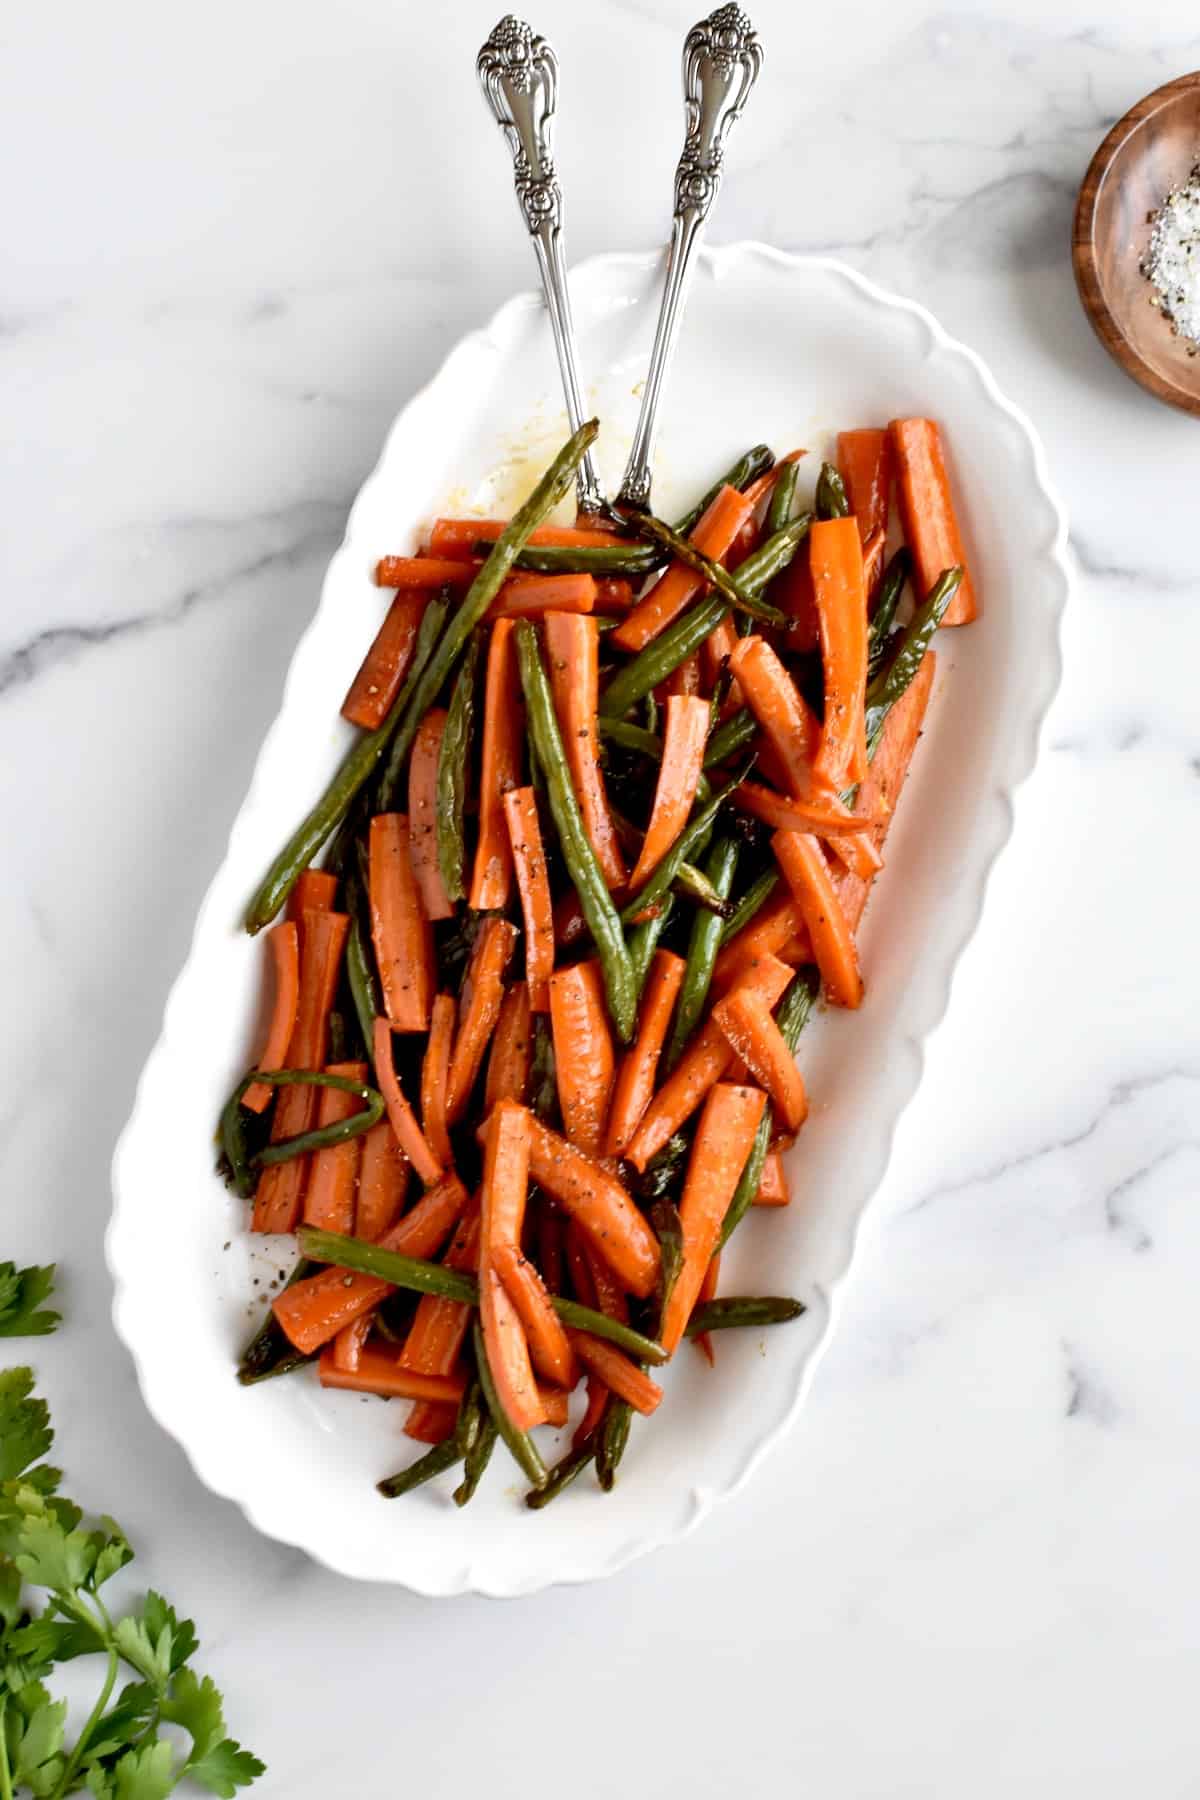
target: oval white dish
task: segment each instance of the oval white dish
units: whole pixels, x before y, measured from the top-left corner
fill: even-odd
[[[242,1391],[232,1378],[235,1356],[260,1313],[251,1301],[290,1260],[286,1245],[248,1237],[244,1211],[214,1175],[213,1125],[225,1096],[252,1056],[264,953],[239,930],[243,908],[265,865],[324,784],[347,741],[337,707],[387,603],[370,578],[380,554],[411,549],[420,526],[437,511],[504,507],[527,488],[565,434],[541,301],[523,294],[455,348],[435,378],[401,413],[353,509],[211,890],[113,1162],[115,1203],[107,1244],[118,1331],[133,1355],[146,1403],[211,1489],[238,1502],[256,1527],[352,1577],[399,1582],[429,1597],[473,1590],[502,1598],[603,1575],[688,1530],[744,1482],[795,1413],[830,1325],[833,1292],[849,1265],[858,1221],[886,1166],[895,1126],[920,1077],[923,1039],[944,1013],[954,966],[979,917],[987,875],[1010,830],[1012,792],[1033,766],[1040,726],[1059,679],[1059,619],[1068,589],[1065,518],[1049,487],[1040,442],[973,352],[948,337],[925,308],[885,293],[845,266],[745,243],[700,255],[668,398],[656,467],[655,504],[670,516],[752,441],[808,446],[804,493],[837,429],[917,412],[941,419],[952,456],[983,618],[967,631],[939,634],[939,673],[925,732],[862,937],[868,997],[861,1013],[820,1018],[799,1053],[815,1108],[792,1155],[793,1206],[748,1219],[725,1257],[724,1291],[797,1293],[810,1307],[802,1321],[766,1334],[728,1334],[713,1371],[688,1352],[666,1373],[667,1398],[651,1423],[636,1422],[617,1489],[606,1497],[585,1479],[539,1515],[522,1507],[517,1473],[500,1451],[475,1502],[458,1512],[443,1481],[389,1504],[373,1484],[417,1453],[399,1431],[405,1409],[320,1390],[311,1371]],[[633,424],[657,300],[657,258],[612,255],[581,266],[571,284],[590,401],[601,418],[600,477],[615,491]]]

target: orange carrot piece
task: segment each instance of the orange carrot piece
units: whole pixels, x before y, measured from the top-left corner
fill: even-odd
[[[890,711],[879,746],[860,790],[860,802],[879,814],[880,822],[876,829],[877,842],[882,845],[894,814],[920,733],[936,671],[934,652],[926,653],[908,690]],[[871,882],[843,874],[835,881],[839,902],[851,929],[856,932],[871,889]]]
[[[503,998],[503,980],[518,934],[516,927],[505,919],[490,917],[483,921],[473,946],[460,997],[458,1032],[451,1060],[446,1103],[447,1126],[455,1125],[463,1116],[499,1016]]]
[[[804,932],[803,919],[786,886],[781,892],[777,892],[743,928],[721,948],[714,966],[713,981],[718,988],[725,986],[740,968],[765,955],[779,955],[795,934]]]
[[[721,1257],[719,1251],[711,1259],[705,1272],[696,1303],[698,1305],[715,1298],[717,1290]],[[706,1331],[695,1336],[692,1341],[697,1351],[704,1356],[710,1367],[715,1367],[715,1353],[711,1332]]]
[[[341,713],[348,722],[369,731],[377,729],[388,715],[404,681],[414,653],[418,632],[429,598],[428,593],[409,587],[397,594],[343,701]],[[428,570],[436,566],[427,563],[417,565]],[[435,581],[430,586],[442,585]]]
[[[304,1200],[304,1219],[307,1224],[343,1234],[351,1234],[354,1228],[356,1191],[360,1166],[362,1139],[357,1137],[338,1144],[324,1147],[313,1154]],[[362,1110],[362,1103],[356,1095],[336,1088],[320,1088],[316,1121],[318,1128],[340,1122]],[[368,1073],[366,1063],[348,1062],[329,1066],[327,1073],[366,1083]]]
[[[300,986],[299,931],[295,920],[285,920],[272,928],[266,936],[274,972],[274,996],[271,1019],[264,1048],[256,1064],[259,1069],[273,1072],[283,1067],[296,1022]],[[264,1111],[277,1090],[269,1084],[257,1083],[247,1089],[240,1104],[257,1113]]]
[[[322,1352],[318,1364],[318,1373],[321,1386],[390,1398],[426,1399],[457,1406],[466,1384],[463,1375],[440,1377],[422,1375],[404,1368],[393,1350],[368,1345],[363,1351],[357,1369],[350,1371],[340,1370],[336,1365],[332,1348]]]
[[[337,876],[326,870],[310,867],[302,871],[289,897],[286,910],[286,919],[300,924],[306,911],[329,912],[333,910],[336,894]]]
[[[571,777],[586,831],[609,889],[615,891],[625,887],[626,872],[609,806],[601,767],[597,724],[599,632],[594,619],[555,612],[547,616],[544,633],[553,697]]]
[[[441,746],[447,715],[445,708],[430,708],[418,727],[410,757],[408,789],[409,807],[409,856],[426,917],[431,921],[453,917],[454,907],[448,896],[440,869],[437,846],[438,801],[437,780]]]
[[[335,1366],[342,1372],[352,1372],[360,1368],[362,1352],[374,1322],[374,1310],[362,1314],[340,1330],[332,1343],[332,1355]]]
[[[706,585],[702,577],[684,564],[673,563],[644,598],[638,603],[612,635],[615,643],[622,649],[632,653],[638,652],[680,614]],[[691,535],[691,542],[712,560],[724,559],[753,510],[753,502],[732,486],[725,485],[707,508]]]
[[[587,615],[592,613],[596,599],[596,581],[591,574],[516,575],[504,583],[488,611],[488,619],[538,619],[552,612]]]
[[[435,1255],[469,1206],[470,1197],[465,1186],[455,1172],[451,1171],[441,1176],[422,1196],[406,1214],[377,1240],[382,1247],[419,1259],[428,1259]]]
[[[400,1356],[404,1366],[426,1373],[447,1374],[454,1368],[471,1321],[472,1308],[465,1303],[425,1293],[419,1301]],[[480,1207],[471,1203],[462,1213],[443,1259],[446,1267],[462,1272],[474,1272],[478,1266],[482,1224]]]
[[[625,1324],[629,1323],[629,1307],[625,1293],[597,1243],[579,1230],[579,1239],[589,1272],[594,1306],[607,1316]]]
[[[580,1361],[593,1373],[599,1376],[612,1391],[625,1400],[640,1414],[647,1415],[653,1413],[662,1400],[663,1390],[651,1377],[613,1344],[585,1332],[572,1330],[569,1334],[572,1346]]]
[[[508,906],[512,880],[511,850],[503,809],[503,793],[519,783],[522,763],[523,716],[511,621],[501,620],[492,627],[488,649],[482,729],[478,825],[479,831],[468,903],[476,911],[500,911]]]
[[[672,696],[667,701],[663,747],[651,816],[636,865],[630,877],[630,886],[635,892],[653,872],[685,826],[695,800],[710,721],[710,703],[699,697],[689,698]]]
[[[373,1052],[378,1088],[384,1099],[390,1125],[402,1151],[427,1187],[439,1182],[444,1168],[425,1135],[404,1093],[395,1069],[391,1026],[386,1019],[379,1018],[374,1021]]]
[[[507,1243],[489,1249],[490,1259],[521,1319],[532,1363],[538,1373],[567,1390],[573,1388],[578,1378],[578,1370],[566,1332],[554,1309],[548,1292],[535,1266],[523,1254],[518,1245]]]
[[[409,1163],[386,1116],[363,1135],[354,1234],[368,1241],[374,1241],[390,1228],[401,1215],[408,1184]]]
[[[401,590],[400,598],[408,592],[439,589],[444,586],[465,587],[470,585],[482,563],[476,558],[448,558],[429,556],[406,557],[389,555],[380,559],[376,566],[375,581],[378,586]]]
[[[411,862],[409,821],[405,814],[378,814],[371,819],[369,837],[369,892],[372,934],[386,1015],[394,1030],[409,1032],[427,1030],[435,977],[432,933]]]
[[[415,1441],[431,1445],[437,1445],[447,1441],[454,1435],[457,1425],[457,1408],[443,1402],[420,1400],[414,1402],[408,1418],[403,1428],[404,1434]]]
[[[865,587],[869,602],[874,594],[883,571],[886,540],[883,532],[877,530],[863,543],[863,562]]]
[[[760,996],[744,987],[736,989],[714,1007],[713,1018],[734,1050],[772,1100],[778,1122],[787,1132],[797,1132],[807,1116],[808,1106],[804,1082],[794,1057],[769,1010]]]
[[[581,941],[587,934],[587,926],[577,892],[572,888],[566,891],[555,904],[554,919],[556,944],[562,947],[568,947]]]
[[[529,1174],[602,1248],[604,1256],[627,1290],[645,1299],[653,1290],[660,1264],[659,1241],[619,1180],[609,1170],[537,1120],[531,1120]]]
[[[709,1094],[694,1137],[680,1209],[684,1258],[665,1309],[660,1340],[670,1352],[678,1346],[700,1291],[730,1203],[748,1157],[766,1102],[766,1096],[757,1088],[719,1083]]]
[[[804,918],[829,1001],[853,1009],[861,1004],[863,989],[853,931],[841,907],[831,873],[818,840],[808,834],[781,830],[772,837],[773,852]]]
[[[556,1385],[545,1383],[538,1383],[537,1388],[539,1400],[543,1410],[543,1421],[556,1429],[562,1429],[568,1423],[569,1405],[569,1395],[568,1391]]]
[[[480,1316],[489,1367],[501,1406],[517,1430],[527,1431],[545,1421],[545,1409],[537,1388],[530,1359],[528,1343],[519,1315],[487,1253],[481,1257],[480,1278]]]
[[[429,540],[429,551],[434,557],[463,558],[473,556],[476,544],[494,542],[507,526],[508,520],[437,518],[431,530]],[[540,526],[530,534],[528,541],[531,545],[556,547],[612,547],[614,541],[613,532],[595,528]]]
[[[746,781],[736,791],[733,798],[737,808],[778,828],[807,831],[826,839],[832,836],[869,834],[876,822],[873,817],[845,807],[835,800],[821,798],[805,800],[782,796],[762,784]]]
[[[866,770],[865,713],[868,641],[868,621],[861,540],[853,517],[815,521],[810,532],[811,560],[819,626],[825,689],[824,721],[814,765],[817,775],[833,788],[844,786],[847,780],[860,781]]]
[[[782,1154],[777,1150],[770,1150],[765,1160],[758,1189],[753,1202],[754,1206],[771,1207],[787,1206],[791,1200],[791,1194],[784,1166]]]
[[[320,1069],[325,1062],[329,1014],[337,984],[343,948],[350,921],[347,915],[324,911],[306,911],[300,923],[300,986],[296,1020],[286,1059],[288,1068]],[[299,1219],[309,1163],[308,1157],[296,1157],[263,1169],[255,1196],[252,1229],[257,1232],[286,1232],[294,1230]],[[284,1087],[275,1106],[271,1136],[274,1143],[310,1130],[316,1117],[319,1090],[311,1085]]]
[[[537,1259],[544,1283],[551,1294],[562,1294],[564,1279],[564,1220],[557,1212],[552,1210],[546,1196],[540,1196],[537,1223]]]
[[[509,789],[503,796],[503,807],[522,906],[525,938],[525,973],[529,1006],[532,1012],[545,1012],[549,1006],[548,983],[554,963],[555,945],[553,909],[535,791],[531,786]]]
[[[851,513],[855,518],[863,545],[877,532],[886,534],[894,472],[894,456],[889,431],[882,429],[859,429],[839,433],[837,440],[837,466],[842,479]]]
[[[433,1002],[429,1035],[421,1069],[421,1106],[423,1131],[433,1153],[442,1167],[449,1167],[453,1160],[445,1114],[446,1091],[457,1008],[453,996],[439,993]]]
[[[890,421],[889,432],[896,458],[900,507],[905,538],[913,554],[916,592],[923,596],[945,570],[960,565],[964,571],[962,582],[943,617],[943,625],[967,624],[976,617],[978,608],[951,494],[939,426],[929,419],[899,419]]]
[[[615,1076],[615,1056],[605,1001],[603,978],[598,961],[592,960],[555,972],[549,979],[549,1007],[553,1038],[557,1091],[567,1140],[590,1155],[598,1156],[602,1149]]]
[[[596,1375],[589,1373],[586,1379],[586,1404],[584,1413],[572,1437],[572,1449],[577,1450],[597,1431],[604,1415],[610,1391],[605,1383]]]
[[[599,616],[612,617],[624,617],[632,607],[633,601],[632,583],[624,578],[601,577],[596,580],[596,595],[593,612]]]
[[[663,948],[654,953],[646,978],[634,1041],[624,1054],[613,1091],[605,1147],[606,1154],[614,1157],[623,1155],[653,1095],[658,1064],[687,965],[685,959]]]
[[[666,678],[655,690],[655,696],[660,706],[664,706],[672,696],[691,697],[699,695],[703,686],[702,667],[699,650],[690,653]]]
[[[489,1255],[505,1243],[519,1249],[522,1238],[529,1181],[530,1132],[532,1115],[527,1108],[513,1101],[501,1101],[491,1114],[483,1130],[484,1157],[481,1195],[483,1248]]]
[[[579,1302],[596,1310],[598,1301],[588,1249],[589,1239],[576,1218],[567,1218],[565,1233],[565,1256],[573,1293]]]
[[[725,665],[737,646],[739,637],[731,619],[727,618],[716,625],[700,647],[701,657],[706,681],[710,691],[715,688]],[[743,697],[737,681],[732,681],[720,709],[720,718],[725,719],[743,706]]]
[[[488,1116],[501,1099],[514,1099],[522,1103],[526,1100],[532,1053],[532,1020],[528,986],[523,980],[512,984],[505,993],[490,1048],[485,1086],[484,1115]]]
[[[730,660],[730,668],[781,765],[788,791],[797,798],[831,797],[837,790],[818,776],[813,768],[821,734],[819,725],[776,652],[763,636],[755,632],[741,639]]]

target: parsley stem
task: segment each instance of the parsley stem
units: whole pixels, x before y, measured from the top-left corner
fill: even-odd
[[[0,1697],[0,1800],[13,1800],[13,1791],[7,1749],[6,1717],[7,1697]]]
[[[70,1792],[70,1787],[79,1766],[82,1754],[103,1716],[114,1687],[119,1667],[119,1656],[115,1646],[110,1643],[107,1654],[107,1665],[105,1679],[99,1696],[84,1726],[68,1759],[62,1776],[50,1800],[59,1800]],[[5,1800],[12,1800],[10,1792]]]

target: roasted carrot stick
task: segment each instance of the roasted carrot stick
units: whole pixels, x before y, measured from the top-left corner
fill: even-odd
[[[439,1181],[443,1171],[443,1165],[427,1139],[404,1093],[395,1070],[391,1025],[386,1019],[378,1018],[374,1023],[373,1056],[379,1090],[384,1098],[390,1125],[402,1151],[427,1187]]]
[[[543,1411],[544,1422],[556,1429],[564,1428],[568,1421],[569,1401],[569,1394],[565,1389],[553,1384],[542,1382],[537,1384],[538,1395]]]
[[[490,1048],[485,1086],[484,1115],[489,1115],[499,1100],[512,1099],[525,1103],[532,1055],[532,1023],[528,989],[525,982],[519,981],[512,984],[505,993]]]
[[[736,1053],[772,1100],[778,1124],[786,1131],[796,1133],[807,1117],[808,1105],[804,1082],[788,1044],[762,998],[743,986],[736,989],[714,1007],[713,1018]]]
[[[533,1366],[541,1376],[569,1391],[578,1380],[578,1368],[565,1330],[554,1309],[549,1294],[535,1265],[526,1258],[518,1245],[505,1244],[490,1249],[489,1256],[521,1320]]]
[[[677,666],[655,690],[655,697],[663,707],[672,696],[689,697],[699,695],[703,686],[703,669],[699,651],[693,651]]]
[[[494,542],[506,528],[508,520],[438,518],[430,531],[429,550],[434,557],[462,558],[473,556],[475,544]],[[526,541],[535,546],[586,547],[612,547],[614,539],[611,532],[599,529],[552,526],[541,526],[532,531]]]
[[[733,793],[733,803],[737,808],[776,827],[808,831],[825,839],[832,836],[870,834],[875,822],[874,818],[857,811],[852,812],[838,802],[824,797],[806,800],[785,797],[758,783],[746,781]]]
[[[309,867],[302,872],[289,896],[286,911],[286,918],[299,924],[305,911],[329,912],[333,910],[337,886],[337,876],[331,872],[323,869]]]
[[[460,998],[458,1030],[450,1066],[445,1113],[448,1127],[458,1123],[464,1113],[501,1011],[504,977],[518,934],[515,926],[503,919],[491,916],[483,921],[474,943]]]
[[[454,907],[448,896],[440,868],[437,843],[438,812],[437,773],[447,714],[443,707],[430,708],[418,727],[410,757],[408,790],[409,806],[409,850],[413,871],[426,916],[430,921],[453,917]]]
[[[625,1324],[629,1323],[629,1307],[625,1293],[597,1242],[589,1237],[572,1220],[572,1226],[579,1231],[579,1237],[590,1275],[595,1307],[607,1316]]]
[[[400,593],[426,591],[448,586],[465,588],[471,584],[480,565],[479,559],[453,559],[430,556],[385,556],[376,564],[375,581],[381,587],[399,589]]]
[[[860,790],[859,803],[870,807],[881,818],[876,830],[877,843],[882,844],[893,816],[918,741],[936,670],[935,654],[931,651],[926,653],[910,686],[889,713],[880,743]],[[872,883],[843,873],[835,879],[838,898],[850,928],[857,931]]]
[[[549,1009],[553,1036],[557,1090],[567,1140],[591,1156],[601,1154],[615,1075],[615,1055],[605,1002],[604,981],[598,962],[592,960],[556,972],[549,978]]]
[[[610,810],[600,764],[597,725],[599,633],[594,619],[553,612],[546,619],[544,633],[553,697],[572,779],[588,836],[610,891],[624,888],[626,872]]]
[[[403,1429],[405,1435],[418,1442],[435,1445],[448,1441],[454,1435],[457,1424],[457,1407],[446,1403],[419,1399],[413,1405]]]
[[[804,930],[802,916],[789,891],[783,886],[740,931],[721,947],[714,967],[713,982],[719,988],[727,985],[738,969],[764,955],[777,955],[794,935]]]
[[[940,432],[936,422],[925,419],[897,419],[890,422],[889,431],[896,458],[900,507],[905,538],[913,554],[916,592],[925,594],[946,568],[963,567],[963,580],[943,617],[943,626],[969,623],[977,615],[977,603],[950,491]]]
[[[710,704],[704,699],[672,696],[667,701],[663,747],[652,812],[638,860],[630,878],[630,889],[635,892],[650,876],[682,830],[694,804],[703,761],[710,720]]]
[[[289,919],[274,926],[266,935],[274,972],[274,1002],[265,1044],[256,1066],[269,1072],[283,1067],[296,1022],[300,984],[299,931],[296,923]],[[269,1084],[257,1083],[248,1088],[240,1104],[257,1113],[263,1112],[277,1090]]]
[[[596,1309],[599,1303],[593,1276],[591,1260],[588,1251],[589,1238],[576,1218],[567,1218],[565,1232],[565,1256],[572,1289],[576,1298],[583,1304]]]
[[[894,456],[888,431],[881,429],[860,429],[839,433],[837,440],[837,463],[851,512],[855,519],[864,548],[874,532],[886,533],[894,471]]]
[[[810,562],[810,543],[804,540],[790,563],[775,579],[770,588],[770,601],[788,616],[787,647],[792,652],[802,654],[813,650],[818,642],[818,628]]]
[[[365,730],[375,730],[382,724],[399,692],[411,662],[421,621],[429,594],[410,587],[397,594],[347,693],[341,709],[343,718]],[[437,565],[417,563],[419,567],[429,570]],[[442,584],[435,580],[427,585],[435,587]]]
[[[487,1254],[480,1259],[480,1317],[490,1372],[504,1413],[518,1431],[528,1431],[545,1420],[546,1414],[533,1373],[526,1336],[519,1315]]]
[[[532,1012],[545,1012],[549,1006],[548,982],[554,965],[555,943],[553,908],[535,792],[532,787],[510,788],[503,797],[504,812],[522,905],[525,939],[525,975],[529,1007]]]
[[[869,608],[873,602],[873,597],[883,572],[886,540],[883,532],[877,530],[863,543],[863,558],[864,580]]]
[[[332,1349],[323,1352],[317,1365],[321,1386],[392,1398],[427,1399],[457,1406],[466,1383],[462,1375],[440,1377],[420,1375],[403,1367],[393,1350],[368,1345],[363,1351],[357,1369],[349,1372],[336,1368]]]
[[[369,1312],[361,1315],[339,1331],[332,1343],[332,1357],[335,1367],[341,1372],[352,1372],[360,1368],[362,1352],[374,1322],[374,1312]]]
[[[537,1255],[539,1268],[548,1291],[553,1295],[562,1294],[565,1273],[564,1256],[564,1233],[566,1221],[548,1202],[548,1197],[543,1195],[540,1200],[537,1222]]]
[[[646,596],[638,603],[612,635],[619,648],[634,653],[640,651],[684,610],[695,595],[706,585],[701,577],[684,564],[673,563]],[[719,561],[725,557],[745,522],[752,515],[754,503],[736,488],[726,485],[720,490],[691,533],[691,541],[711,559]]]
[[[427,1030],[435,979],[432,933],[411,862],[409,821],[406,814],[379,814],[371,819],[369,837],[369,877],[371,925],[386,1015],[393,1029],[407,1032]]]
[[[807,834],[790,831],[776,832],[771,840],[775,856],[802,914],[830,1002],[853,1009],[861,1004],[863,988],[853,932],[841,907],[831,873],[818,840]]]
[[[286,1059],[290,1068],[319,1069],[324,1065],[329,1015],[338,978],[343,948],[350,921],[347,915],[324,911],[305,911],[300,924],[300,988],[296,1020]],[[252,1228],[258,1232],[284,1232],[294,1230],[299,1219],[309,1158],[297,1157],[264,1168],[256,1192]],[[298,1085],[285,1088],[276,1103],[272,1125],[272,1141],[278,1142],[311,1129],[316,1116],[319,1090],[314,1086]]]
[[[753,1202],[754,1206],[775,1207],[789,1205],[791,1196],[781,1153],[773,1150],[768,1152],[760,1178],[759,1186]]]
[[[643,1298],[652,1292],[661,1261],[658,1240],[619,1180],[601,1165],[534,1118],[530,1130],[530,1174],[601,1247],[606,1260],[629,1291]]]
[[[482,1134],[484,1157],[481,1196],[483,1250],[489,1253],[506,1244],[519,1248],[522,1237],[529,1181],[530,1132],[532,1114],[519,1103],[505,1100],[499,1103],[485,1124]]]
[[[592,613],[596,600],[596,582],[594,576],[586,574],[516,575],[504,584],[488,612],[489,619],[539,619],[552,612],[586,615]]]
[[[605,617],[624,617],[631,608],[633,601],[632,583],[628,579],[616,577],[601,577],[596,580],[596,595],[593,613]]]
[[[303,1213],[305,1223],[343,1234],[351,1234],[354,1229],[356,1192],[361,1158],[362,1137],[355,1137],[338,1144],[324,1147],[313,1154],[305,1193]],[[330,1125],[350,1117],[362,1108],[362,1103],[354,1094],[334,1088],[320,1088],[316,1122],[318,1126]],[[367,1081],[368,1069],[366,1063],[348,1062],[329,1066],[328,1073],[363,1082]]]
[[[663,1390],[650,1376],[613,1344],[582,1331],[571,1331],[569,1335],[572,1346],[580,1361],[593,1373],[599,1376],[611,1390],[625,1400],[640,1414],[647,1415],[655,1411],[663,1396]]]
[[[402,1210],[409,1179],[409,1162],[400,1146],[389,1119],[385,1117],[361,1138],[362,1150],[354,1230],[356,1235],[368,1241],[375,1241],[396,1222]]]
[[[604,1415],[610,1390],[600,1378],[589,1372],[586,1382],[586,1403],[584,1413],[572,1437],[572,1448],[577,1451],[598,1429]]]
[[[453,996],[439,993],[433,1002],[429,1035],[421,1070],[421,1103],[423,1131],[433,1153],[442,1167],[449,1167],[453,1160],[445,1116],[446,1091],[457,1008]]]
[[[837,791],[815,773],[814,764],[820,742],[820,727],[778,655],[764,637],[754,632],[741,639],[730,660],[730,669],[783,768],[788,790],[799,799],[829,797]]]
[[[660,1341],[671,1352],[678,1346],[701,1288],[729,1206],[748,1157],[765,1107],[765,1095],[757,1088],[719,1083],[708,1096],[693,1142],[680,1209],[683,1237],[683,1260],[664,1312]]]
[[[404,1366],[429,1374],[447,1374],[454,1368],[471,1321],[472,1309],[465,1303],[425,1293],[419,1301],[400,1356]],[[478,1266],[482,1224],[480,1207],[470,1203],[459,1220],[443,1260],[446,1266],[462,1272],[474,1272]]]
[[[811,561],[821,643],[825,696],[824,720],[814,765],[817,775],[833,788],[843,787],[848,780],[860,781],[866,771],[865,708],[868,641],[868,621],[861,540],[853,517],[815,521],[810,532]]]
[[[471,908],[478,911],[502,910],[508,905],[512,876],[511,849],[503,811],[503,794],[520,781],[522,753],[523,716],[511,621],[499,620],[492,628],[488,649],[482,733],[478,826],[479,833],[469,898]]]
[[[659,1060],[687,966],[685,959],[665,949],[656,950],[648,971],[639,1013],[637,1034],[630,1048],[624,1053],[614,1087],[608,1122],[605,1149],[607,1156],[622,1156],[652,1097]]]

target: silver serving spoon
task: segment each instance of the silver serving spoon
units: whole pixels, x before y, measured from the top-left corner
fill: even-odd
[[[562,240],[562,194],[552,157],[552,131],[558,88],[558,63],[551,46],[525,23],[508,14],[499,22],[477,55],[477,71],[486,100],[507,139],[513,156],[516,196],[534,245],[553,334],[571,431],[577,431],[584,419]],[[580,462],[577,478],[578,507],[585,514],[598,513],[605,505],[590,452]]]
[[[632,448],[619,495],[619,502],[643,509],[649,508],[652,456],[658,409],[678,333],[692,256],[721,183],[725,139],[744,108],[762,65],[762,51],[748,16],[735,4],[726,4],[691,29],[685,39],[682,70],[686,125],[685,143],[675,174],[674,214],[665,285]]]

